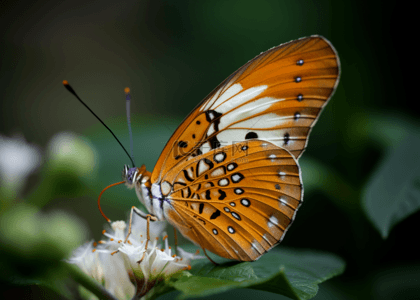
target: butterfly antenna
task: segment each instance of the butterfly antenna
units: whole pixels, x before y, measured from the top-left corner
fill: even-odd
[[[134,161],[129,154],[126,149],[119,140],[109,127],[87,106],[84,101],[83,102],[79,96],[78,96],[74,90],[69,84],[67,80],[65,80],[61,83],[63,83],[64,87],[80,101],[96,118],[104,125],[117,141],[123,149],[127,155],[130,159],[133,165],[133,167],[135,166]]]
[[[126,97],[126,110],[128,127],[130,140],[130,148],[131,160],[133,164],[133,168],[135,165],[135,163],[133,151],[133,141],[131,125],[130,110],[131,99],[130,90],[127,86],[124,91],[125,91]]]

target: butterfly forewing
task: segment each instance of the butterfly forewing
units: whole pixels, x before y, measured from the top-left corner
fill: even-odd
[[[151,183],[160,188],[157,194],[165,218],[185,236],[198,245],[223,257],[245,261],[253,261],[281,241],[294,218],[303,196],[303,191],[299,167],[297,160],[305,149],[309,133],[320,113],[337,86],[339,74],[339,59],[332,45],[322,37],[314,36],[290,42],[268,50],[247,63],[226,79],[197,106],[177,129],[165,147],[152,174]]]
[[[191,156],[195,157],[217,148],[246,140],[255,139],[265,140],[290,151],[298,159],[306,146],[308,135],[322,108],[331,96],[338,82],[339,70],[339,62],[337,54],[330,43],[322,37],[316,36],[297,40],[273,48],[261,54],[243,66],[224,81],[197,106],[175,132],[165,147],[157,163],[152,175],[152,182],[159,182],[167,171]]]
[[[280,241],[293,220],[296,211],[302,200],[302,186],[300,176],[300,171],[295,158],[286,150],[267,142],[255,140],[256,141],[243,142],[213,150],[189,160],[184,160],[165,174],[165,185],[170,186],[168,197],[170,204],[164,212],[170,223],[179,229],[182,234],[197,244],[223,257],[245,261],[255,260]]]

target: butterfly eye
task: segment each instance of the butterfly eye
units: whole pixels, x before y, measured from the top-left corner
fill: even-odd
[[[125,164],[122,172],[122,179],[125,180],[126,180],[128,170],[128,166],[126,165]]]
[[[123,180],[125,180],[127,184],[132,185],[133,185],[134,181],[135,181],[138,169],[136,168],[129,168],[125,164],[123,172],[123,177],[122,175]]]

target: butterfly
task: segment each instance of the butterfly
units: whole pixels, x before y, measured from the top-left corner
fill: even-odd
[[[340,65],[337,53],[329,41],[320,36],[311,36],[286,43],[263,52],[237,70],[210,93],[184,120],[166,144],[152,172],[147,171],[144,165],[139,168],[124,167],[123,179],[127,186],[134,189],[147,210],[147,214],[133,207],[135,213],[153,220],[166,220],[193,243],[222,257],[242,261],[253,261],[281,242],[303,200],[303,186],[298,160],[305,149],[311,129],[317,120],[321,111],[336,89],[339,79]]]

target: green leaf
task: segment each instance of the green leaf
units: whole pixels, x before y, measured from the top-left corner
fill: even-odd
[[[237,263],[229,261],[215,267],[211,263],[203,261],[194,262],[190,272],[196,276],[184,276],[172,284],[174,288],[181,292],[180,298],[207,296],[223,292],[237,288],[249,288],[267,291],[287,296],[293,299],[309,299],[315,296],[318,290],[318,284],[322,283],[330,278],[340,274],[344,271],[345,263],[335,255],[313,251],[282,248],[272,250],[254,262],[247,262]]]
[[[397,265],[385,266],[374,273],[371,288],[370,287],[372,298],[377,299],[418,299],[420,294],[420,265],[415,260],[410,263],[408,262]]]
[[[388,111],[369,111],[364,110],[353,114],[348,121],[349,122],[345,129],[348,131],[344,133],[348,145],[358,149],[365,146],[366,143],[370,143],[372,142],[384,148],[395,146],[397,145],[408,136],[419,131],[419,121],[411,116],[393,111],[391,113]]]
[[[304,192],[310,194],[314,190],[319,190],[328,195],[330,200],[334,203],[335,206],[345,212],[353,212],[359,208],[359,197],[356,189],[339,174],[333,169],[328,167],[324,164],[312,158],[303,156],[299,161],[302,171]]]
[[[379,167],[372,175],[364,192],[362,205],[366,214],[377,230],[379,231],[383,238],[387,238],[392,227],[412,214],[420,209],[420,163],[419,159],[420,135],[415,133],[408,135],[396,148],[391,148]]]

